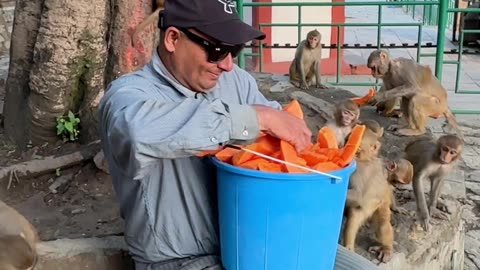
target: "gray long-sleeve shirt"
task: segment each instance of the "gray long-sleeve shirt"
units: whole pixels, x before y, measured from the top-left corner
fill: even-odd
[[[125,238],[135,261],[147,263],[157,262],[175,258],[218,253],[219,249],[216,206],[216,180],[214,167],[207,160],[193,156],[201,151],[217,149],[223,144],[233,141],[246,143],[255,139],[259,132],[256,112],[249,104],[265,105],[280,109],[280,105],[276,102],[267,100],[258,90],[256,82],[252,76],[237,66],[230,72],[222,74],[216,87],[204,95],[195,93],[179,84],[167,70],[155,52],[151,62],[137,72],[123,76],[111,83],[99,107],[100,130],[103,148],[112,178],[114,187],[120,206],[121,214],[125,221]]]

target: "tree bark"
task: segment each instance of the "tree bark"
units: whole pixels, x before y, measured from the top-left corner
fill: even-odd
[[[97,108],[107,86],[111,81],[124,74],[135,71],[150,60],[157,36],[153,27],[148,27],[143,36],[145,43],[138,48],[132,48],[130,36],[134,29],[152,10],[152,2],[148,0],[135,1],[125,0],[87,0],[77,1],[55,0],[18,0],[15,14],[12,38],[10,68],[7,80],[4,115],[5,119],[5,132],[8,138],[22,148],[29,141],[36,145],[61,139],[56,135],[56,119],[67,114],[69,110],[73,112],[81,119],[80,128],[80,141],[84,143],[97,139]]]

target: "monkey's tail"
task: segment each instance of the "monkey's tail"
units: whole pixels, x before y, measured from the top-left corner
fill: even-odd
[[[457,134],[456,135],[460,137],[463,141],[464,137],[464,135],[462,131],[460,129],[455,117],[449,108],[447,108],[447,109],[444,113],[444,115],[449,125],[450,125],[453,127]]]

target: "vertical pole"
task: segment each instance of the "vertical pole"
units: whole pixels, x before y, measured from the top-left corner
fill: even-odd
[[[236,0],[237,11],[239,16],[242,21],[244,20],[244,11],[243,0]],[[240,68],[245,69],[245,55],[243,51],[239,54],[238,59],[238,64]]]
[[[340,34],[343,28],[341,26],[337,26],[337,55],[336,59],[337,65],[336,79],[336,83],[338,83],[340,82],[341,70],[341,62],[342,62],[340,57],[341,55],[341,47],[343,44],[343,40],[341,40],[341,36]]]
[[[381,47],[381,35],[382,17],[382,5],[378,5],[378,18],[377,35],[377,48],[380,49]]]
[[[446,24],[448,4],[448,0],[439,0],[438,15],[437,43],[435,65],[435,75],[441,82],[442,78],[443,72],[444,50],[446,34]]]
[[[421,43],[422,39],[423,25],[419,25],[418,32],[419,30],[418,35],[418,39],[417,43],[418,41],[417,52],[417,62],[420,63],[421,53]]]

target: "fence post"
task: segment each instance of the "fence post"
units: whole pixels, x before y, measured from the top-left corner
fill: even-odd
[[[437,40],[436,56],[435,65],[435,74],[437,78],[441,81],[442,80],[443,70],[444,52],[446,33],[447,18],[448,0],[439,0],[438,13],[438,17]]]
[[[243,0],[236,0],[236,4],[237,10],[239,16],[242,21],[244,20],[244,11]],[[243,69],[245,69],[245,56],[244,52],[241,52],[238,56],[238,66]]]

